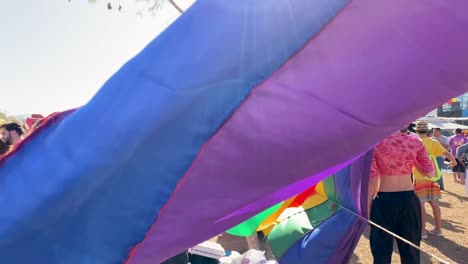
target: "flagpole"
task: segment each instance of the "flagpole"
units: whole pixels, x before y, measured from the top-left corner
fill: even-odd
[[[182,14],[183,12],[184,14],[184,11],[177,3],[176,4],[174,0],[168,0],[169,3]]]

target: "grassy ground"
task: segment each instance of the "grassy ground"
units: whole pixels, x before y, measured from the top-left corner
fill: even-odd
[[[468,199],[465,192],[465,187],[459,184],[453,183],[453,175],[444,174],[445,191],[442,191],[442,198],[440,202],[442,213],[442,220],[444,237],[438,237],[430,235],[428,239],[423,240],[422,247],[425,251],[429,252],[451,263],[455,263],[468,264]],[[372,263],[372,257],[369,246],[369,229],[367,229],[360,241],[355,251],[352,259],[350,263],[356,264],[361,263],[365,264]],[[433,229],[434,220],[432,214],[432,210],[427,203],[426,210],[428,213],[428,219],[427,230]],[[424,253],[421,253],[421,264],[432,263],[441,263]],[[395,242],[392,263],[400,263],[397,246]]]

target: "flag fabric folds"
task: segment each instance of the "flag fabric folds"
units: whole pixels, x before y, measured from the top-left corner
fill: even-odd
[[[467,2],[463,0],[438,1],[400,0],[387,1],[353,0],[318,0],[232,1],[200,0],[108,80],[90,102],[74,112],[60,113],[44,121],[35,133],[0,162],[0,200],[3,206],[0,215],[0,263],[159,263],[196,244],[232,228],[250,218],[303,192],[333,174],[337,191],[343,171],[351,169],[378,141],[439,105],[466,91],[468,83],[468,34]],[[360,230],[356,219],[342,209],[292,245],[305,254],[320,254],[320,247],[328,247],[328,260],[338,264],[348,258]],[[356,207],[357,196],[336,193],[344,206]],[[339,236],[322,237],[338,223],[343,226]],[[287,252],[281,258],[298,259]]]

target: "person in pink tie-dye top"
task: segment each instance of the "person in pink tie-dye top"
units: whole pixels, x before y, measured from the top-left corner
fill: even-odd
[[[421,172],[430,177],[434,175],[435,169],[420,139],[403,133],[398,132],[384,139],[375,147],[372,161],[369,193],[373,199],[369,201],[371,208],[370,220],[386,229],[398,234],[419,247],[421,239],[421,207],[419,198],[415,195],[411,174],[414,166]],[[371,249],[374,259],[374,263],[391,263],[391,256],[393,252],[393,237],[378,228],[371,226],[370,241]],[[402,241],[397,240],[400,256],[402,263],[420,263],[420,252]]]

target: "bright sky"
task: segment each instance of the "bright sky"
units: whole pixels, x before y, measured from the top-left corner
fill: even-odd
[[[0,49],[0,111],[4,110],[11,114],[36,113],[47,114],[80,106],[86,103],[97,91],[104,82],[128,60],[135,55],[178,16],[178,12],[168,3],[154,15],[145,12],[143,16],[138,16],[136,12],[143,7],[137,5],[137,0],[120,0],[123,7],[122,12],[106,10],[107,0],[97,0],[97,4],[88,4],[86,0],[42,0],[38,1],[12,0],[2,2],[2,11],[0,17],[0,30],[1,34]],[[185,9],[193,0],[178,0],[177,2]],[[118,6],[119,0],[110,0],[115,8]]]

